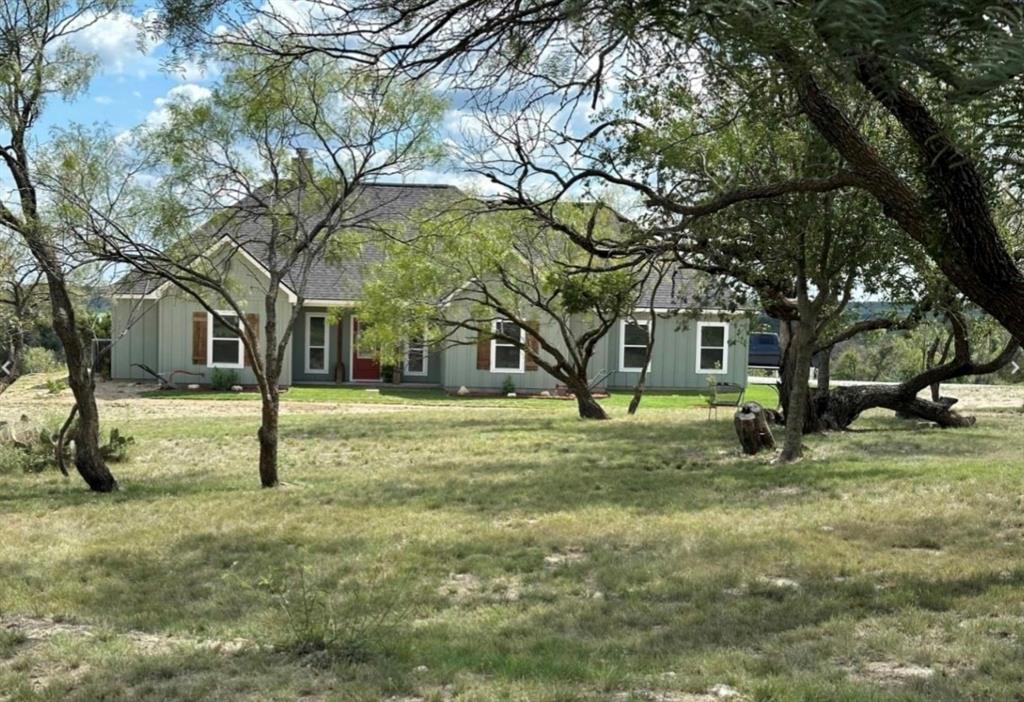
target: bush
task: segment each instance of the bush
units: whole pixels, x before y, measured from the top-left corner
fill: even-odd
[[[211,388],[214,390],[223,391],[230,390],[232,386],[240,384],[237,372],[231,369],[213,368],[211,375]]]
[[[110,462],[123,462],[127,460],[129,449],[135,442],[133,437],[121,435],[119,429],[113,428],[110,432],[108,443],[100,447],[100,452],[104,459]]]
[[[38,473],[57,467],[56,448],[59,437],[60,425],[55,425],[51,428],[36,428],[27,418],[23,418],[22,424],[12,429],[8,427],[0,438],[0,474],[13,472]],[[116,427],[110,431],[108,442],[100,446],[100,452],[104,459],[111,462],[122,462],[128,459],[129,449],[135,442],[133,437],[123,436]],[[72,463],[71,444],[78,426],[73,426],[69,429],[63,449],[63,453],[66,465]]]
[[[59,360],[54,352],[48,349],[41,347],[29,347],[25,352],[22,359],[22,365],[24,373],[47,373],[60,371],[64,369],[64,365]]]
[[[19,472],[31,472],[31,459],[29,453],[22,448],[13,445],[5,444],[0,444],[0,474],[5,474]]]
[[[283,635],[273,636],[281,647],[302,655],[311,655],[325,663],[360,663],[384,652],[398,637],[401,626],[411,618],[409,607],[403,603],[407,596],[408,583],[387,583],[380,573],[371,574],[369,579],[341,581],[312,573],[302,566],[276,576],[264,578],[256,583],[256,588],[267,594],[280,617]]]
[[[58,378],[48,378],[45,382],[47,389],[50,394],[58,394],[68,387],[68,382],[67,378],[60,377]]]
[[[506,376],[506,377],[502,386],[502,394],[507,395],[516,391],[516,388],[514,382],[510,376]]]

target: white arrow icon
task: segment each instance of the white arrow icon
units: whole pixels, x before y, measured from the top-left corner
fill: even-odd
[[[1012,374],[1016,374],[1020,369],[1020,367],[1016,361],[1012,361],[1011,364],[1013,368]]]

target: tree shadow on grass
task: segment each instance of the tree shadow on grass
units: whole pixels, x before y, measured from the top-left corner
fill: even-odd
[[[416,606],[419,624],[401,634],[408,642],[364,663],[362,669],[316,673],[307,660],[268,652],[249,652],[231,656],[192,652],[132,656],[119,649],[116,656],[96,661],[66,691],[69,699],[220,699],[264,693],[263,698],[294,699],[303,683],[309,694],[328,691],[338,678],[359,678],[367,695],[410,690],[413,667],[427,666],[426,681],[441,685],[469,672],[502,685],[531,680],[541,686],[562,681],[590,691],[599,685],[625,689],[676,664],[699,673],[707,656],[729,656],[750,675],[764,675],[764,659],[773,659],[774,675],[828,674],[837,656],[850,655],[841,642],[843,629],[862,621],[964,609],[996,588],[1024,587],[1024,569],[1008,572],[987,571],[935,578],[903,573],[844,576],[805,559],[789,562],[785,573],[797,586],[757,582],[774,560],[766,555],[790,548],[768,535],[718,536],[687,552],[687,569],[652,544],[628,534],[582,542],[586,557],[554,567],[542,557],[551,544],[513,530],[445,539],[427,536],[407,540],[389,557],[389,566],[419,579],[403,592]],[[201,532],[168,541],[156,551],[126,551],[113,547],[59,563],[60,572],[76,573],[77,586],[63,594],[74,617],[119,629],[225,636],[250,635],[250,625],[268,613],[268,601],[240,586],[293,564],[316,565],[321,575],[317,585],[330,594],[346,587],[337,574],[358,573],[375,545],[340,534],[295,543],[249,531]],[[518,581],[517,597],[499,596],[484,586],[457,600],[437,593],[437,586],[451,573],[473,573],[489,584],[510,576]],[[5,578],[27,575],[22,565],[4,562]],[[884,650],[869,655],[896,656]]]

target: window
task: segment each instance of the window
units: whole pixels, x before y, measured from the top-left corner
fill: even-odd
[[[404,371],[406,375],[413,376],[427,376],[428,348],[422,340],[413,340],[407,343]]]
[[[323,314],[307,314],[306,319],[306,349],[305,372],[310,373],[328,373],[329,342],[327,316]]]
[[[649,320],[622,320],[620,331],[620,372],[639,372],[643,369],[646,356],[649,330]]]
[[[723,374],[727,373],[728,359],[727,353],[728,333],[728,323],[699,322],[697,328],[698,336],[696,369],[698,373]]]
[[[493,323],[494,336],[491,342],[491,371],[518,372],[524,372],[524,353],[507,338],[518,338],[521,343],[525,343],[525,330],[520,327],[513,322],[505,320],[498,320]]]
[[[241,338],[231,330],[231,325],[239,329],[239,318],[235,313],[218,311],[217,316],[208,313],[207,327],[208,331],[207,354],[207,366],[223,368],[242,368],[244,364],[244,346]]]

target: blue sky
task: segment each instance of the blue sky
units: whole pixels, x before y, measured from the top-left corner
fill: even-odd
[[[215,80],[216,76],[200,70],[198,66],[189,65],[177,74],[166,72],[161,64],[168,54],[167,47],[158,42],[144,42],[140,49],[141,25],[148,4],[140,2],[132,12],[115,13],[78,33],[73,40],[77,48],[97,56],[99,63],[98,71],[86,92],[71,102],[55,100],[47,106],[40,124],[44,131],[53,126],[61,126],[74,122],[87,125],[104,124],[119,132],[142,123],[152,114],[160,109],[160,105],[173,91],[199,94]]]
[[[166,45],[145,36],[144,26],[147,12],[152,12],[152,0],[139,0],[130,12],[116,12],[73,35],[72,43],[81,51],[97,56],[98,70],[85,92],[68,103],[54,99],[43,112],[36,135],[39,140],[45,140],[50,129],[76,123],[89,126],[104,125],[117,134],[159,117],[163,104],[176,94],[197,99],[207,94],[218,78],[216,67],[202,67],[193,62],[169,70],[165,63],[170,51]],[[494,192],[494,187],[480,177],[450,164],[446,166],[407,175],[404,180],[416,182],[447,182],[482,192]],[[472,131],[476,116],[465,110],[465,96],[454,95],[454,103],[444,119],[443,129],[449,139],[460,142],[463,132]],[[295,0],[271,0],[279,4],[291,4]],[[577,115],[585,124],[585,116]]]

